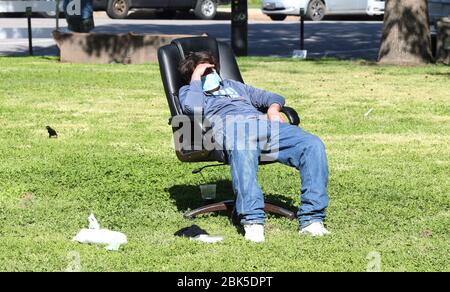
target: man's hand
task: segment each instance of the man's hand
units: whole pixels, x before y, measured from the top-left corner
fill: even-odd
[[[277,103],[273,103],[269,108],[267,112],[267,117],[268,115],[269,120],[275,121],[279,121],[281,123],[285,123],[285,119],[284,118],[281,114],[281,106]]]
[[[201,63],[203,64],[198,64],[193,73],[191,79],[191,81],[196,80],[201,80],[201,78],[204,74],[206,70],[210,68],[214,68],[215,66],[215,65],[207,63]]]

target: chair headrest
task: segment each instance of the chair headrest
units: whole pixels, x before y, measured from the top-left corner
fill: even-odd
[[[216,39],[211,37],[206,36],[204,37],[189,37],[176,39],[172,41],[172,44],[176,45],[180,53],[182,61],[191,52],[207,51],[211,52],[216,59],[220,62],[220,57],[218,45]]]
[[[186,84],[178,70],[179,64],[189,52],[210,51],[220,63],[219,73],[223,79],[229,79],[244,82],[240,73],[239,68],[231,47],[225,43],[216,41],[216,39],[211,37],[188,37],[173,40],[171,44],[163,46],[158,49],[158,58],[162,80],[172,116],[182,113],[178,97],[179,89]]]

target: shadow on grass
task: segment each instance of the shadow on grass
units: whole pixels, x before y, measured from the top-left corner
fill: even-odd
[[[199,207],[205,205],[210,202],[206,202],[202,199],[199,185],[174,185],[168,189],[170,196],[175,202],[177,209],[181,212],[185,212]],[[216,200],[217,202],[225,200],[233,200],[234,196],[230,180],[221,180],[207,183],[214,183],[217,185],[216,190]]]
[[[212,202],[207,202],[202,199],[199,185],[174,185],[168,189],[170,196],[174,201],[178,210],[183,213],[190,210],[203,206]],[[230,180],[221,180],[213,182],[208,182],[217,184],[216,191],[216,200],[213,202],[217,202],[228,200],[234,200],[234,195],[232,185]],[[264,194],[265,202],[285,208],[288,210],[295,212],[294,201],[292,198],[283,195],[275,194]],[[231,212],[221,211],[223,212],[217,212],[210,214],[213,216],[228,216],[231,220]]]
[[[450,72],[430,72],[432,73],[427,73],[427,74],[435,76],[443,76],[450,77]]]

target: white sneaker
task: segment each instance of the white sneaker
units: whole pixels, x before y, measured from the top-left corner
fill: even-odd
[[[246,224],[248,225],[244,225],[245,235],[245,239],[254,242],[264,242],[265,238],[264,237],[264,225],[260,224]]]
[[[326,235],[331,233],[324,227],[324,226],[322,222],[313,222],[313,223],[301,229],[300,234],[305,234],[313,236],[321,236]]]

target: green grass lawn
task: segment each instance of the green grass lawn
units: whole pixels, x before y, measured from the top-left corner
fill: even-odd
[[[261,8],[261,4],[262,0],[248,0],[247,4],[248,6],[248,8]],[[231,4],[227,5],[227,6],[231,7]]]
[[[261,0],[249,0],[248,3],[248,7],[251,8],[260,8],[261,6]]]
[[[202,205],[198,185],[218,181],[219,198],[233,198],[228,167],[205,170],[204,179],[190,172],[201,164],[180,163],[171,146],[171,130],[167,123],[169,115],[157,64],[137,65],[83,65],[61,64],[52,58],[3,58],[0,64],[0,271],[65,271],[72,257],[71,252],[79,252],[82,271],[307,271],[311,270],[366,271],[368,254],[374,250],[381,255],[382,271],[450,270],[450,68],[442,66],[407,67],[379,66],[361,61],[316,60],[312,61],[266,58],[240,58],[239,63],[246,83],[285,95],[288,104],[300,112],[303,128],[320,136],[326,144],[330,167],[329,193],[330,205],[326,223],[333,235],[322,238],[299,237],[296,221],[269,216],[266,227],[266,243],[258,245],[246,242],[223,214],[204,216],[191,221],[183,219],[183,211]],[[295,170],[279,164],[260,167],[259,179],[267,199],[298,206],[299,179]],[[103,227],[124,232],[130,241],[117,252],[108,252],[102,246],[84,245],[71,242],[71,238],[83,227],[87,227],[87,217],[93,211]],[[174,231],[191,224],[197,224],[211,233],[224,235],[224,243],[208,245],[173,236]],[[45,125],[53,126],[60,134],[59,139],[48,139]]]

